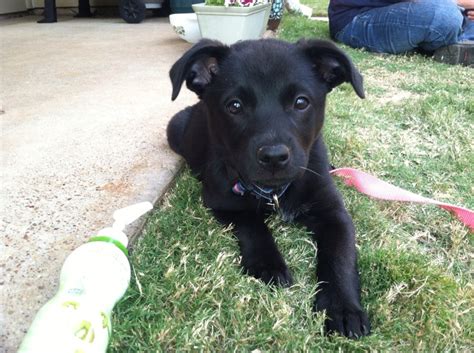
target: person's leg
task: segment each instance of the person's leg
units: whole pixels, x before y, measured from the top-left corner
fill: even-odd
[[[278,28],[281,21],[281,19],[269,19],[267,26],[267,29],[272,31],[276,32]]]
[[[458,64],[466,66],[474,67],[474,21],[469,20],[465,15],[462,33],[458,38],[457,43],[439,48],[434,52],[433,59],[440,62],[453,65]]]
[[[284,0],[273,0],[271,10],[267,27],[268,30],[275,31],[277,30],[280,23],[283,15],[284,5]]]
[[[461,35],[458,39],[459,42],[468,41],[474,41],[474,21],[470,20],[466,18],[465,21],[465,23],[463,27],[463,31]]]
[[[425,50],[433,51],[441,47],[447,46],[458,42],[458,39],[461,34],[464,20],[463,15],[460,9],[456,4],[455,1],[449,0],[437,0],[433,2],[434,8],[430,9],[433,15],[433,19],[428,36],[419,46]],[[417,0],[414,4],[421,2],[420,6],[418,6],[417,13],[423,12],[425,1]]]
[[[410,51],[418,47],[428,51],[433,51],[440,47],[455,43],[461,32],[463,18],[455,3],[451,0],[439,0],[435,1],[423,0],[417,0],[410,2],[403,2],[384,7],[372,9],[355,17],[335,38],[340,41],[352,47],[365,48],[370,51],[396,54]]]

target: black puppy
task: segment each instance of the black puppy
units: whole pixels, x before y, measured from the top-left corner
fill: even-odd
[[[358,337],[369,333],[370,325],[366,314],[361,307],[355,243],[354,227],[329,174],[329,163],[321,132],[323,124],[326,94],[342,82],[350,82],[358,95],[364,97],[362,77],[345,54],[330,42],[315,40],[302,40],[295,44],[274,40],[242,41],[229,47],[215,41],[202,40],[182,56],[171,68],[170,75],[173,87],[172,100],[178,96],[183,82],[200,97],[200,101],[175,115],[167,127],[168,141],[173,150],[184,157],[192,170],[202,182],[204,203],[222,223],[234,225],[234,232],[239,242],[245,272],[266,282],[287,286],[292,284],[291,274],[265,223],[265,219],[269,212],[278,209],[284,217],[302,223],[312,232],[317,243],[317,276],[321,284],[315,303],[315,310],[326,310],[327,316],[326,327],[329,332],[338,332],[349,337]]]

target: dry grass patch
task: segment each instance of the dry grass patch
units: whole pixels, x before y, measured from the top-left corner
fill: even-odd
[[[367,98],[371,103],[384,105],[388,104],[392,104],[396,105],[403,104],[408,100],[413,101],[424,97],[421,94],[402,89],[401,86],[409,86],[420,81],[416,75],[412,75],[402,72],[395,72],[389,71],[381,67],[378,68],[371,68],[363,72],[364,78],[364,83],[367,88],[368,92]]]

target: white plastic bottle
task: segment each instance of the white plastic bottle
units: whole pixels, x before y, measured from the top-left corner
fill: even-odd
[[[18,351],[20,353],[86,353],[93,352],[102,353],[106,351],[111,331],[110,315],[115,304],[124,294],[128,287],[131,275],[127,249],[128,239],[123,230],[126,225],[131,223],[150,210],[153,206],[148,202],[144,202],[115,211],[114,216],[115,222],[112,227],[103,229],[87,243],[74,250],[66,259],[61,270],[59,289],[55,296],[40,309],[28,331]]]

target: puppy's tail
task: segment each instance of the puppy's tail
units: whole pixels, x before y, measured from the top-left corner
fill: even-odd
[[[184,137],[184,133],[188,124],[188,122],[191,116],[191,106],[178,113],[172,118],[167,127],[167,135],[168,143],[172,150],[178,154],[183,155],[182,143]]]

